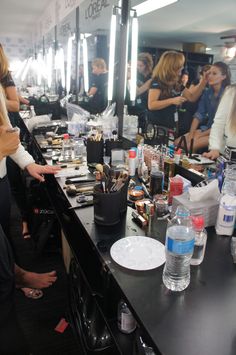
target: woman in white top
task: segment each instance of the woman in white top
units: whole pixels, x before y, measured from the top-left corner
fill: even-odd
[[[225,91],[222,97],[215,115],[209,138],[209,152],[203,155],[211,159],[215,159],[221,154],[219,153],[224,153],[224,149],[226,145],[232,147],[236,147],[236,84],[234,84],[225,89]]]
[[[42,174],[51,174],[55,173],[59,170],[57,167],[53,167],[46,165],[45,166],[36,164],[33,158],[24,148],[20,143],[19,138],[19,132],[13,131],[9,120],[6,108],[5,97],[2,88],[0,84],[0,224],[6,236],[9,237],[10,210],[11,204],[11,192],[7,176],[6,163],[6,156],[10,156],[19,166],[22,169],[27,169],[30,175],[43,182],[44,178]],[[42,296],[42,291],[24,287],[20,288],[28,297],[35,298]],[[47,274],[51,281],[51,276],[55,280],[55,272]]]
[[[54,174],[59,170],[58,167],[54,167],[47,165],[42,165],[36,164],[33,158],[24,148],[20,143],[15,153],[9,155],[20,167],[22,169],[27,169],[28,173],[33,177],[37,179],[42,182],[45,180],[42,174]],[[0,215],[0,222],[7,236],[8,232],[10,211],[10,195],[9,184],[7,180],[6,159],[3,155],[0,155]],[[7,135],[19,135],[18,131],[10,133],[6,131],[11,128],[11,126],[6,109],[5,98],[2,87],[0,85],[0,126],[1,130],[0,135],[5,133],[7,141]]]

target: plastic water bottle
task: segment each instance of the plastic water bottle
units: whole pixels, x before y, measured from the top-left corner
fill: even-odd
[[[222,188],[222,191],[221,191],[223,195],[227,194],[232,195],[236,195],[236,164],[235,164],[227,166],[224,172],[224,180]]]
[[[74,156],[76,158],[82,159],[84,150],[84,143],[83,139],[78,137],[74,137],[73,140]]]
[[[198,215],[196,216],[192,216],[192,220],[193,226],[195,233],[195,237],[194,250],[190,264],[193,265],[200,265],[202,262],[204,258],[206,245],[207,239],[207,232],[204,227],[205,222],[204,220],[204,216],[202,215]]]
[[[35,109],[34,111],[34,106],[32,105],[30,105],[30,118],[34,117],[35,115],[36,117]]]
[[[118,305],[118,316],[117,320],[118,324],[118,327],[121,332],[128,334],[134,331],[136,327],[136,322],[133,316],[126,303],[122,300],[121,300]]]
[[[71,142],[69,136],[69,134],[64,134],[63,138],[62,147],[62,152],[63,160],[68,161],[70,161],[72,158],[72,147]]]
[[[218,213],[216,225],[216,233],[219,235],[226,235],[231,236],[233,233],[235,224],[236,210],[236,195],[226,194],[221,197]]]
[[[176,215],[172,218],[167,227],[166,238],[166,262],[163,273],[163,282],[165,286],[169,289],[173,291],[181,291],[185,289],[189,285],[190,281],[190,261],[193,253],[194,245],[195,235],[194,231],[192,227],[192,223],[189,210],[184,207],[179,206],[176,211]]]

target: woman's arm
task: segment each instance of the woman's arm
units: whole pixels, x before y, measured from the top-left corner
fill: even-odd
[[[208,136],[210,134],[211,130],[211,128],[208,129],[201,132],[201,137],[206,136]]]
[[[22,104],[29,105],[30,103],[30,101],[18,94],[18,98],[20,103]]]
[[[194,115],[189,134],[189,139],[193,138],[195,133],[198,128],[200,123],[205,119],[207,113],[206,108],[206,103],[207,97],[206,93],[204,93],[201,98],[196,112]]]
[[[97,88],[95,87],[91,87],[88,93],[88,96],[94,96],[96,94],[97,90]]]
[[[148,79],[150,80],[147,80],[144,84],[139,87],[138,86],[136,91],[137,95],[141,95],[142,94],[148,90],[149,90],[149,89],[151,85],[152,79]]]
[[[185,88],[183,92],[183,96],[189,101],[192,102],[196,102],[198,100],[206,86],[207,82],[205,79],[202,79],[199,84],[195,86],[191,86],[191,88]]]
[[[165,108],[171,105],[180,105],[184,102],[187,100],[184,97],[180,96],[177,97],[160,100],[159,99],[161,92],[161,90],[159,89],[151,89],[149,90],[148,99],[148,109],[151,110],[160,110]]]
[[[17,149],[20,144],[19,136],[19,132],[8,132],[8,130],[12,127],[8,126],[1,126],[0,129],[0,160],[1,160],[5,157],[16,152]]]
[[[8,111],[11,112],[18,112],[20,107],[19,102],[19,100],[16,88],[15,86],[7,86],[9,87],[5,87],[6,101],[6,106]]]
[[[211,151],[203,153],[203,156],[210,159],[214,160],[218,158],[220,154],[219,150],[211,150]]]
[[[192,122],[188,136],[188,140],[190,141],[194,136],[195,133],[198,128],[199,124],[199,119],[195,117]]]
[[[222,151],[224,148],[225,142],[224,138],[226,122],[229,117],[231,111],[233,100],[234,95],[233,88],[228,88],[225,92],[220,102],[216,113],[214,119],[209,139],[209,149],[212,150],[217,150]]]

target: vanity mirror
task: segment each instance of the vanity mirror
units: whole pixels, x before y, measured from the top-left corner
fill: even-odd
[[[60,22],[57,26],[56,37],[56,61],[55,65],[56,83],[56,91],[60,97],[71,94],[75,96],[76,88],[76,40],[75,36],[76,32],[76,10],[74,10],[63,19]]]
[[[129,114],[137,114],[148,109],[148,84],[146,90],[146,98],[143,86],[152,78],[152,70],[165,50],[174,50],[183,52],[185,59],[183,66],[187,77],[188,85],[199,78],[199,73],[202,67],[213,63],[213,61],[220,61],[227,62],[228,60],[223,54],[223,48],[219,44],[219,33],[223,35],[230,32],[235,26],[230,12],[236,7],[231,0],[227,0],[222,7],[221,1],[216,1],[213,6],[201,0],[196,4],[191,1],[186,0],[172,1],[154,1],[130,0],[130,8],[137,10],[139,32],[138,41],[138,49],[137,80],[136,84],[137,90],[137,95],[134,108],[131,103],[128,103]],[[128,42],[129,54],[131,51],[131,41]],[[160,4],[164,5],[166,2],[166,6],[157,8]],[[228,16],[222,16],[227,11]],[[212,31],[212,28],[217,28],[217,31]],[[148,10],[150,4],[150,12]]]
[[[113,5],[117,4],[117,0],[106,0],[97,2],[96,7],[94,1],[84,1],[79,8],[79,39],[78,72],[78,99],[79,105],[93,114],[100,113],[105,109],[108,103],[108,99],[109,53],[110,25]]]
[[[52,27],[50,31],[45,34],[44,39],[44,61],[46,74],[45,87],[45,93],[48,95],[57,93],[56,92],[55,69],[54,70],[55,63],[55,27]]]

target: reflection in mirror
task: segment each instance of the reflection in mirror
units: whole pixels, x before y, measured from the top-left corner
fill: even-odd
[[[58,24],[57,29],[57,33],[56,70],[56,90],[59,96],[62,97],[70,94],[75,95],[76,89],[76,43],[75,39],[76,25],[76,11],[74,10]],[[71,97],[75,102],[75,98]]]
[[[183,112],[187,112],[188,107],[191,103],[184,103],[180,108],[178,104],[184,98],[178,99],[180,91],[175,90],[176,94],[175,101],[173,92],[171,92],[171,96],[163,98],[163,85],[167,85],[166,81],[160,85],[160,69],[155,72],[155,80],[153,80],[153,70],[163,53],[168,50],[174,50],[183,52],[184,56],[183,71],[183,80],[186,76],[188,80],[187,86],[197,79],[201,68],[207,64],[212,64],[213,60],[213,56],[206,52],[206,45],[199,42],[210,40],[211,35],[203,34],[203,21],[210,21],[214,21],[214,19],[207,17],[205,7],[206,3],[201,0],[194,9],[190,9],[189,1],[185,0],[177,1],[167,1],[168,6],[163,7],[147,13],[148,6],[148,1],[138,0],[131,0],[131,8],[137,9],[138,15],[139,31],[137,72],[136,91],[137,95],[134,107],[129,97],[127,98],[128,112],[139,116],[139,126],[145,131],[148,120],[157,125],[168,126],[167,121],[171,118],[171,122],[176,122],[181,121],[183,116],[186,118]],[[188,124],[182,126],[182,122],[171,125],[174,130],[176,135],[188,132],[190,128]],[[160,101],[171,97],[172,104],[168,106],[164,106],[160,109]],[[141,17],[138,6],[142,4],[147,4]],[[174,86],[169,84],[168,89],[174,91]],[[205,29],[209,28],[209,23],[204,23]],[[214,9],[214,15],[218,16],[217,10]],[[153,5],[158,5],[158,1],[153,1]],[[154,89],[154,85],[159,85],[157,90]],[[178,74],[178,81],[180,81],[180,74]],[[196,27],[190,26],[193,22]],[[164,118],[159,119],[163,113]],[[197,30],[201,27],[201,32]]]
[[[38,96],[42,95],[45,91],[47,75],[46,69],[46,65],[44,59],[44,39],[35,43],[34,47],[29,49],[27,57],[23,60],[21,62],[17,70],[14,74],[14,78],[16,86],[18,87],[22,95],[27,96]]]
[[[45,62],[45,55],[44,40],[42,39],[35,44],[35,60],[33,68],[34,68],[34,75],[35,85],[37,88],[37,96],[42,96],[45,92],[46,82],[47,78],[47,74]]]
[[[55,51],[55,28],[53,28],[45,35],[44,40],[44,58],[46,70],[45,91],[46,95],[55,94],[55,73],[54,69]]]
[[[99,5],[95,8],[92,1],[84,1],[80,6],[80,19],[79,23],[80,31],[79,73],[78,87],[79,96],[79,105],[91,113],[95,114],[103,112],[107,105],[108,79],[109,41],[109,37],[110,23],[113,5],[118,2],[114,0],[107,0],[99,3]]]

